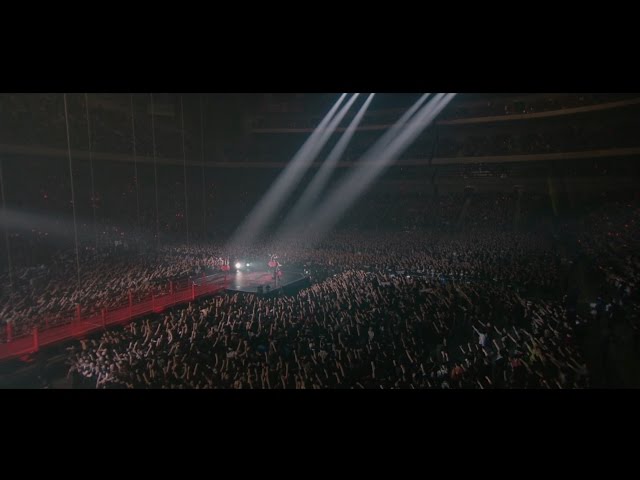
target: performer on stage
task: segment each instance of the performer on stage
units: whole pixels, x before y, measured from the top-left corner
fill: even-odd
[[[273,278],[277,283],[277,276],[279,269],[280,265],[278,261],[278,255],[274,254],[270,256],[269,267],[273,269]]]
[[[224,279],[226,283],[227,278],[227,274],[229,271],[230,269],[229,260],[228,258],[225,260],[223,260],[223,264],[221,265],[221,269],[224,273]]]

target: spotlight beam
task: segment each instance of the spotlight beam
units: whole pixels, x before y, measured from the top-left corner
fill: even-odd
[[[32,230],[36,230],[46,232],[51,234],[51,238],[58,238],[65,239],[73,237],[73,223],[71,218],[65,216],[57,220],[49,216],[13,209],[7,209],[6,214],[0,222],[3,226],[17,232],[28,232]],[[83,222],[79,218],[78,223]]]
[[[429,93],[425,93],[398,119],[394,125],[387,130],[369,150],[362,156],[364,157],[375,154],[375,151],[379,151],[388,145],[389,143],[405,125],[414,114],[421,107],[431,94]]]
[[[277,209],[281,206],[309,167],[312,162],[339,122],[338,116],[346,114],[345,108],[337,116],[333,117],[347,94],[343,93],[305,143],[249,215],[233,236],[232,243],[241,243],[250,244],[254,238],[258,235],[275,214]]]
[[[365,101],[347,128],[322,165],[301,197],[296,204],[293,210],[284,221],[285,228],[295,228],[298,221],[318,197],[323,189],[326,185],[338,162],[344,153],[375,94],[371,93]]]
[[[355,169],[333,192],[329,199],[322,204],[313,215],[312,225],[309,234],[309,240],[317,240],[336,223],[344,213],[382,172],[387,168],[400,156],[451,100],[455,93],[437,95],[417,113],[412,117],[405,129],[395,128],[400,122],[392,127],[397,134],[393,139],[385,135],[362,158]],[[405,115],[401,120],[410,117]]]
[[[312,217],[311,226],[317,221],[321,215],[326,215],[327,205],[330,202],[335,202],[339,201],[338,196],[348,188],[350,183],[354,183],[366,170],[370,158],[380,158],[381,154],[384,150],[393,140],[406,125],[411,118],[424,104],[430,95],[430,93],[425,93],[368,149],[362,156],[351,175],[342,181],[338,187],[334,188],[333,193],[325,203],[317,208]]]
[[[405,151],[408,147],[424,130],[451,100],[455,94],[450,93],[448,94],[439,94],[440,97],[437,101],[437,103],[433,102],[423,108],[420,113],[415,116],[411,121],[410,125],[393,140],[389,147],[392,151],[391,155],[398,155]],[[399,154],[396,150],[400,150]]]
[[[345,116],[348,111],[351,107],[359,95],[359,93],[354,93],[349,100],[333,118],[321,135],[313,149],[313,159],[314,159],[329,139]]]
[[[68,215],[61,215],[55,218],[50,216],[19,209],[7,209],[4,218],[0,217],[0,227],[5,227],[16,233],[40,232],[48,243],[54,244],[61,241],[68,241],[74,238],[72,217]],[[95,235],[90,218],[78,217],[77,221],[79,245],[88,245],[95,246]],[[133,229],[121,229],[120,233],[125,233],[125,239],[130,239],[132,234],[139,235],[142,241],[151,244],[155,241],[155,236],[149,236],[143,231],[137,231]],[[105,225],[98,223],[98,230],[103,232]]]

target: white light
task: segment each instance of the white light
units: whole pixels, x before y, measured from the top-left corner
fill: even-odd
[[[250,263],[248,263],[247,262],[246,267],[250,267]]]
[[[340,115],[344,116],[347,112],[344,110],[335,115],[348,93],[343,93],[315,129],[263,197],[245,219],[232,238],[231,243],[235,243],[236,240],[241,240],[246,243],[250,243],[266,224],[270,222],[280,206],[286,201],[299,181],[304,175],[322,149],[341,120]]]
[[[235,265],[236,268],[239,269],[243,266],[242,265],[240,262],[237,262]]]

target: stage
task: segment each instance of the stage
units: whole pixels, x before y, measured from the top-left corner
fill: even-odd
[[[310,285],[309,277],[302,272],[293,270],[283,269],[278,277],[277,282],[273,277],[273,271],[258,270],[230,272],[226,275],[227,284],[226,291],[231,292],[238,292],[268,295],[276,295],[281,293],[288,294],[294,294],[299,290]],[[203,278],[194,280],[195,285],[225,278],[224,272]]]

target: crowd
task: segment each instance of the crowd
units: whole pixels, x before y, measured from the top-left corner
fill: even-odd
[[[70,349],[70,373],[79,382],[102,388],[581,388],[591,385],[581,345],[587,319],[566,306],[566,273],[573,260],[546,235],[507,233],[475,228],[471,237],[453,232],[378,232],[374,235],[356,231],[340,232],[311,250],[293,239],[282,240],[284,264],[304,266],[312,275],[313,285],[295,295],[268,298],[247,294],[222,294],[103,334],[100,338],[85,340]],[[637,244],[638,207],[634,201],[625,205],[614,202],[580,218],[584,228],[578,238],[582,254],[598,259],[598,266],[605,272],[611,294],[602,305],[604,314],[617,319],[623,306],[631,324],[637,328],[636,286],[638,277]],[[244,254],[260,256],[277,245],[267,243]]]
[[[600,297],[593,299],[596,306],[596,314],[605,315],[612,324],[612,331],[616,324],[630,327],[634,352],[640,352],[640,299],[638,295],[638,285],[640,285],[640,259],[637,254],[640,249],[640,206],[636,200],[618,201],[609,202],[590,212],[585,218],[584,232],[591,232],[580,234],[578,240],[583,250],[592,260],[602,276],[604,284],[598,293]],[[602,313],[597,307],[602,307]]]
[[[386,187],[374,188],[352,208],[325,239],[268,235],[252,246],[226,245],[226,239],[273,181],[279,170],[266,168],[264,173],[188,170],[186,203],[182,166],[164,166],[157,175],[151,166],[130,164],[95,163],[95,186],[89,182],[88,162],[74,164],[76,205],[71,204],[66,159],[4,164],[7,208],[21,217],[7,232],[14,269],[8,276],[6,244],[1,245],[0,342],[8,341],[6,323],[15,336],[68,321],[80,309],[84,317],[110,309],[168,292],[172,284],[218,270],[225,259],[265,260],[276,251],[286,268],[304,269],[311,275],[311,286],[293,295],[270,297],[227,293],[144,318],[77,343],[69,351],[70,373],[77,381],[101,388],[585,388],[591,384],[580,342],[590,313],[578,312],[570,302],[570,277],[583,257],[601,279],[593,316],[627,324],[636,331],[636,352],[640,328],[637,287],[640,277],[638,253],[640,210],[636,199],[597,199],[579,211],[557,205],[567,201],[550,182],[548,195],[525,193],[513,184],[509,193],[476,193],[472,180],[482,177],[502,180],[520,175],[522,166],[510,164],[404,167],[402,162],[412,158],[502,155],[635,146],[635,118],[624,117],[605,128],[588,121],[494,134],[451,133],[447,126],[426,132],[385,176]],[[1,97],[0,114],[12,126],[0,140],[11,142],[23,137],[64,145],[59,97]],[[131,139],[126,112],[94,107],[94,148],[130,152]],[[223,157],[285,162],[295,153],[304,137],[291,136],[285,146],[275,137],[254,138],[230,150],[220,146]],[[580,160],[576,163],[526,165],[545,180],[559,168],[568,180],[574,171],[626,175],[626,163]],[[73,148],[84,148],[86,125],[82,96],[71,96],[69,105]],[[180,146],[174,129],[159,117],[158,128],[170,132],[157,138],[158,156],[167,156]],[[356,161],[379,131],[356,134],[344,158]],[[555,99],[516,106],[504,114],[572,106]],[[141,116],[137,129],[139,154],[150,154],[148,117]],[[79,262],[72,247],[70,213],[74,205],[79,218]],[[438,194],[436,179],[450,179],[467,182],[454,193]],[[31,182],[20,188],[20,168],[33,171]],[[292,204],[286,203],[273,223],[278,225]],[[578,100],[582,105],[607,100],[596,96]],[[41,132],[38,119],[47,117],[47,133]],[[403,187],[412,181],[420,187],[406,192]],[[184,240],[189,211],[190,242]]]
[[[446,120],[507,115],[528,114],[589,106],[619,101],[632,98],[637,98],[637,94],[609,93],[596,93],[594,94],[566,94],[544,95],[509,95],[513,98],[478,101],[462,102],[445,111],[440,120]]]
[[[562,110],[609,103],[638,98],[636,93],[579,93],[577,94],[512,94],[505,96],[479,100],[467,95],[459,94],[443,112],[439,117],[439,121],[525,114]],[[310,129],[315,127],[322,118],[300,114],[284,114],[256,117],[251,124],[252,129],[286,128]],[[389,108],[377,107],[382,109],[367,112],[362,124],[368,126],[379,125],[388,125],[396,121],[402,113],[403,109],[409,108],[414,96],[408,96],[402,102]]]
[[[128,304],[130,291],[134,302],[167,292],[173,282],[216,270],[223,259],[245,258],[259,260],[279,251],[284,264],[312,270],[319,281],[330,274],[350,269],[383,272],[403,270],[418,274],[443,275],[454,278],[472,278],[508,284],[535,285],[548,293],[559,286],[559,258],[547,236],[526,231],[518,233],[515,223],[518,208],[523,211],[530,227],[537,225],[534,220],[541,212],[533,206],[529,215],[525,206],[533,203],[533,197],[524,201],[513,195],[496,195],[407,197],[402,200],[381,195],[360,203],[343,220],[344,231],[335,232],[315,248],[309,249],[306,240],[295,237],[266,241],[258,247],[226,245],[224,241],[211,239],[198,244],[193,238],[190,244],[162,241],[157,251],[153,234],[140,235],[128,230],[126,237],[117,229],[101,236],[105,244],[96,249],[92,242],[90,225],[86,226],[79,252],[80,278],[78,283],[75,253],[70,247],[53,253],[49,260],[21,265],[14,261],[12,289],[7,271],[0,276],[3,295],[0,301],[0,316],[3,320],[0,339],[6,336],[5,323],[11,323],[15,336],[31,332],[34,326],[42,327],[68,321],[75,314],[78,304],[84,317]]]
[[[471,191],[466,193],[455,193],[442,195],[408,192],[403,194],[391,193],[370,193],[347,214],[342,223],[346,225],[375,229],[390,226],[401,229],[419,230],[426,228],[436,228],[440,230],[478,229],[483,230],[512,231],[525,226],[532,228],[538,226],[551,212],[551,203],[548,197],[530,193],[520,195],[515,191],[508,193],[476,193]]]
[[[483,157],[589,151],[602,149],[638,147],[636,131],[638,107],[629,107],[623,110],[617,109],[609,111],[546,119],[535,124],[513,122],[506,124],[480,124],[468,126],[438,126],[428,128],[401,156],[399,162],[421,159],[425,163],[433,158]],[[292,135],[282,142],[279,135],[255,134],[239,147],[227,150],[227,158],[245,161],[256,159],[266,163],[280,163],[293,156],[301,144],[297,135]],[[342,158],[343,162],[357,162],[382,134],[384,127],[379,130],[360,130],[352,139]]]
[[[589,385],[588,373],[576,343],[576,332],[557,302],[530,299],[512,288],[459,281],[447,281],[420,275],[390,274],[348,270],[317,283],[294,296],[263,298],[250,294],[226,294],[132,324],[120,330],[105,332],[99,339],[81,341],[79,346],[70,347],[71,373],[100,388],[383,388],[581,388]]]
[[[568,124],[556,125],[543,131],[510,132],[500,135],[445,133],[439,138],[430,130],[417,140],[406,156],[430,157],[434,153],[441,157],[508,155],[591,149],[614,146],[620,147],[635,146],[634,120],[627,127],[607,122],[599,122],[594,128],[582,125],[582,119],[572,115]],[[0,142],[12,144],[27,144],[66,148],[66,126],[61,95],[7,95],[0,96],[0,119],[9,127],[0,132]],[[568,94],[547,96],[526,96],[521,100],[506,99],[480,102],[462,99],[443,111],[441,119],[490,116],[563,109],[634,98],[634,94]],[[92,149],[97,151],[130,155],[133,150],[133,132],[128,98],[123,97],[112,107],[106,109],[100,102],[90,101]],[[222,161],[241,161],[281,162],[294,155],[301,143],[295,135],[288,139],[273,135],[257,134],[238,142],[224,142],[218,146]],[[157,157],[182,158],[182,138],[175,106],[171,116],[155,115],[155,153]],[[83,94],[74,94],[67,97],[71,147],[75,149],[87,150],[89,145],[85,99]],[[137,154],[147,156],[153,155],[153,138],[149,113],[149,101],[146,95],[135,95],[134,99]],[[343,158],[348,161],[357,160],[380,134],[382,130],[362,131],[354,137]],[[287,119],[263,119],[253,127],[315,128],[320,119],[303,115]],[[390,125],[402,114],[403,109],[392,109],[389,113],[371,112],[370,118],[365,117],[364,125]],[[200,156],[199,132],[186,131],[185,144],[187,156],[191,158]]]
[[[75,258],[69,251],[58,255],[52,263],[14,271],[14,291],[8,294],[6,273],[0,278],[3,288],[0,318],[13,322],[15,333],[27,332],[46,317],[51,324],[74,312],[76,304],[83,305],[83,314],[123,304],[132,289],[138,299],[167,290],[168,281],[218,270],[222,258],[263,259],[278,251],[282,264],[311,272],[312,286],[292,296],[265,298],[248,294],[225,294],[135,322],[126,327],[106,332],[98,339],[85,340],[71,351],[71,372],[77,380],[101,387],[172,388],[489,388],[501,387],[572,388],[590,385],[579,341],[586,318],[566,309],[567,273],[573,259],[546,230],[508,228],[517,211],[532,218],[550,208],[548,198],[513,195],[472,195],[433,197],[433,204],[416,202],[446,217],[452,228],[432,223],[412,229],[401,223],[376,231],[348,222],[312,248],[301,238],[266,238],[254,247],[227,246],[221,241],[165,246],[159,250],[126,247],[98,251],[88,248],[81,251],[81,283],[75,284]],[[637,329],[636,287],[640,271],[637,253],[639,211],[636,201],[596,202],[560,234],[576,233],[582,254],[595,259],[607,282],[605,309],[624,307],[629,322]],[[403,209],[389,209],[389,215],[398,215]]]
[[[143,252],[122,246],[95,251],[92,247],[80,250],[80,278],[77,277],[75,252],[67,250],[54,256],[51,262],[37,266],[14,269],[12,277],[12,287],[7,271],[0,275],[2,294],[0,298],[0,318],[4,319],[0,333],[0,339],[6,339],[6,323],[11,323],[14,336],[29,334],[36,326],[41,328],[67,322],[76,315],[78,305],[84,318],[99,314],[103,308],[111,309],[128,305],[130,292],[135,303],[148,299],[153,295],[161,295],[169,292],[172,283],[200,275],[204,272],[213,270],[220,260],[202,253],[193,246],[186,253],[183,248],[164,248],[157,252]]]
[[[67,140],[64,102],[62,94],[0,94],[0,119],[5,127],[0,133],[0,140],[4,143],[62,148],[67,149]],[[98,94],[89,94],[89,110],[91,129],[91,145],[93,151],[126,154],[132,154],[134,138],[129,95],[121,96],[107,108],[100,102],[96,102]],[[156,157],[182,158],[182,138],[179,120],[179,107],[168,116],[161,114],[161,102],[156,95],[155,103],[158,114],[154,117]],[[87,112],[84,93],[67,94],[67,115],[69,131],[69,139],[72,149],[89,150],[89,130],[87,124]],[[153,137],[150,116],[150,102],[149,95],[134,94],[135,136],[137,154],[151,157],[153,153]],[[189,130],[185,135],[185,150],[190,153],[195,152],[199,155],[200,139],[195,139]]]
[[[464,135],[443,133],[438,140],[436,156],[441,157],[494,156],[536,154],[617,148],[635,147],[637,144],[634,125],[630,124],[594,125],[570,124],[563,126],[556,126],[537,131],[529,129],[523,132],[511,132],[498,135],[489,135],[481,133]]]

